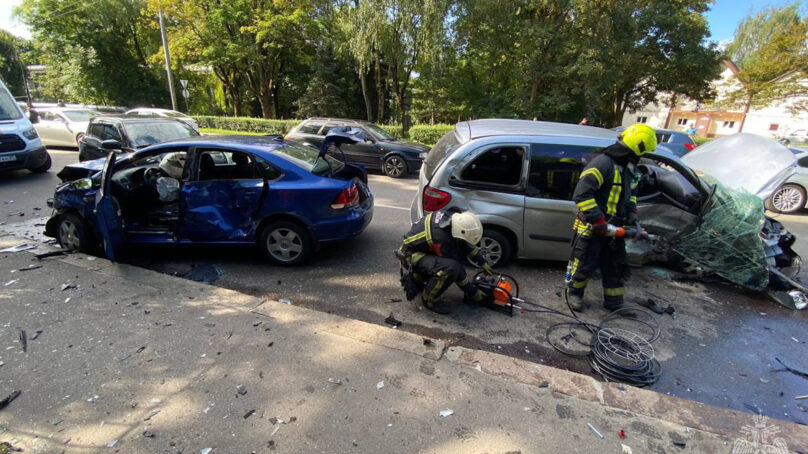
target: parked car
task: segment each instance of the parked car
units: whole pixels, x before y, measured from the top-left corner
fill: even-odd
[[[45,146],[77,147],[82,138],[84,137],[91,118],[100,115],[98,112],[87,109],[54,107],[56,108],[36,108],[39,120],[35,125],[35,128]]]
[[[0,171],[9,171],[23,169],[27,169],[35,173],[43,173],[51,168],[51,158],[33,126],[2,81],[0,79]]]
[[[191,117],[183,113],[174,110],[155,108],[137,108],[125,112],[125,115],[148,117],[156,117],[176,119],[185,123],[197,131],[199,130],[198,123]]]
[[[401,178],[412,172],[416,172],[421,168],[422,159],[421,154],[429,151],[429,147],[417,143],[398,140],[376,124],[364,121],[330,118],[309,118],[292,129],[286,136],[286,140],[293,140],[316,148],[321,145],[326,134],[335,126],[347,126],[359,129],[365,136],[367,140],[351,145],[343,146],[343,152],[349,162],[360,164],[368,169],[381,170],[387,175],[393,178]]]
[[[102,244],[106,256],[114,261],[121,246],[143,244],[240,245],[257,247],[271,262],[284,265],[298,264],[310,257],[322,243],[348,239],[359,235],[371,221],[373,212],[373,197],[367,186],[367,175],[361,167],[341,162],[311,148],[273,136],[224,136],[220,137],[193,137],[152,146],[122,157],[110,152],[108,158],[76,164],[90,168],[103,167],[88,177],[61,184],[56,189],[52,203],[53,213],[45,228],[46,235],[56,238],[65,250],[94,251]],[[165,162],[182,163],[168,172]]]
[[[593,155],[616,141],[618,132],[593,127],[556,123],[513,120],[476,120],[461,123],[440,139],[427,155],[419,175],[419,187],[411,207],[411,221],[415,224],[425,213],[443,209],[471,210],[479,216],[485,227],[480,247],[494,265],[503,265],[513,258],[568,261],[576,209],[572,196],[581,172]],[[779,222],[764,217],[763,202],[794,170],[794,155],[773,140],[749,134],[737,134],[713,141],[685,156],[684,161],[661,147],[654,153],[648,153],[638,166],[640,178],[637,190],[640,219],[647,231],[665,238],[659,249],[636,243],[635,261],[651,260],[680,265],[691,262],[724,276],[727,269],[752,271],[769,280],[767,256],[790,273],[797,273],[792,265],[800,258],[790,247],[795,238]],[[722,240],[737,247],[746,243],[751,251],[740,252],[721,246],[715,251],[705,253],[704,248],[723,244]],[[755,256],[760,248],[760,261],[739,266],[732,261]],[[696,174],[692,168],[711,175],[725,184],[720,186]],[[734,274],[728,278],[742,286],[751,282]],[[724,222],[705,232],[708,222]],[[701,238],[705,240],[698,248],[691,246]],[[755,195],[739,192],[740,187]],[[761,246],[761,236],[767,239]]]
[[[678,157],[682,157],[697,147],[691,136],[684,132],[665,129],[655,129],[658,144]],[[626,127],[618,127],[613,129],[618,132],[622,132]]]
[[[782,138],[786,140],[791,144],[803,144],[808,143],[808,129],[803,128],[799,129],[796,129],[784,134],[783,134]]]
[[[155,144],[177,139],[200,136],[198,132],[181,121],[167,118],[127,116],[114,117],[110,116],[100,116],[92,119],[87,129],[87,133],[79,143],[79,161],[93,160],[107,156],[110,151],[114,151],[118,153],[128,153]]]
[[[808,189],[808,149],[795,147],[788,148],[795,154],[797,161],[797,167],[795,173],[779,188],[774,193],[766,202],[766,208],[772,211],[787,214],[793,214],[798,212],[805,208],[808,198],[806,198],[806,189]]]

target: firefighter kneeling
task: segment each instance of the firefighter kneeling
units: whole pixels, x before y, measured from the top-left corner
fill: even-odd
[[[597,268],[601,271],[604,296],[604,307],[609,310],[616,310],[624,306],[624,281],[627,270],[627,263],[624,239],[615,237],[616,226],[629,225],[636,227],[636,234],[641,235],[642,231],[637,215],[635,190],[638,182],[638,175],[635,167],[642,155],[655,149],[657,145],[655,131],[646,125],[638,124],[629,127],[620,134],[616,143],[606,148],[585,167],[575,188],[573,199],[579,210],[574,226],[575,233],[572,255],[568,268],[568,303],[575,312],[583,310],[583,297],[587,282]]]
[[[491,274],[491,269],[477,245],[482,238],[483,228],[479,218],[471,212],[449,214],[443,211],[438,211],[428,214],[417,222],[405,236],[404,243],[396,253],[402,265],[402,281],[410,301],[420,289],[423,302],[428,309],[441,314],[451,313],[450,305],[440,300],[441,295],[455,282],[464,292],[464,300],[468,302],[482,302],[487,296],[469,282],[462,260],[468,258]]]

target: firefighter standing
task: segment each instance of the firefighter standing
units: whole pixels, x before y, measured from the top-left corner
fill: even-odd
[[[424,304],[428,309],[441,314],[449,314],[451,310],[448,304],[440,300],[441,295],[455,282],[463,291],[467,302],[480,302],[484,300],[485,294],[470,283],[462,262],[467,257],[491,274],[491,269],[477,245],[482,238],[483,228],[479,218],[471,212],[449,214],[443,211],[437,211],[428,214],[417,222],[405,236],[404,241],[397,254],[405,268],[418,275],[425,281],[421,295]]]
[[[624,281],[627,264],[624,238],[609,237],[609,225],[616,226],[627,225],[636,226],[638,235],[642,231],[637,214],[635,189],[637,182],[635,167],[642,155],[655,149],[657,144],[655,131],[647,125],[637,124],[623,130],[615,144],[606,148],[585,167],[575,188],[573,199],[579,210],[573,228],[575,232],[572,255],[568,268],[568,302],[573,310],[581,311],[583,307],[583,296],[588,280],[597,268],[601,271],[604,294],[604,307],[608,310],[616,310],[624,305]]]

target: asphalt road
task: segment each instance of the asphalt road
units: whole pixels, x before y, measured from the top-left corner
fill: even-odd
[[[166,273],[179,275],[221,273],[213,284],[272,299],[289,299],[293,304],[380,324],[390,315],[403,322],[400,329],[449,340],[456,344],[498,352],[590,374],[588,362],[556,353],[545,341],[546,328],[565,319],[556,315],[527,313],[509,316],[483,308],[458,305],[451,316],[439,316],[423,309],[415,302],[400,301],[403,297],[398,281],[398,266],[393,254],[410,225],[409,206],[416,189],[416,179],[393,180],[378,174],[369,177],[376,204],[373,222],[358,239],[324,246],[312,261],[300,267],[286,268],[269,265],[254,250],[239,248],[140,248],[129,252],[126,261]],[[676,318],[657,315],[662,335],[652,346],[663,367],[662,378],[652,389],[706,403],[806,423],[808,415],[793,397],[806,394],[806,380],[793,374],[774,372],[776,355],[794,368],[808,370],[808,356],[804,355],[806,341],[805,324],[808,311],[792,312],[761,296],[719,283],[692,282],[659,268],[635,269],[627,299],[631,302],[652,298],[662,304],[676,307]],[[3,230],[39,238],[47,211],[45,200],[52,195],[60,166],[76,158],[76,152],[55,151],[54,170],[44,176],[20,172],[0,177],[0,201],[14,200],[13,204],[0,204],[0,216],[6,223]],[[556,262],[516,261],[504,270],[522,284],[521,296],[560,311],[566,310],[560,295],[565,264]],[[808,216],[781,216],[781,220],[799,236],[797,249],[808,258]],[[592,284],[588,297],[591,307],[581,318],[596,324],[607,314],[599,305],[599,285]],[[460,300],[460,292],[453,288],[448,296]]]

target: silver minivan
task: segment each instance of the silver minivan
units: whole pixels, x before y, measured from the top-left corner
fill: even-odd
[[[591,154],[614,143],[618,132],[595,127],[545,122],[497,119],[462,122],[440,139],[427,155],[419,175],[419,189],[411,205],[411,221],[416,222],[425,212],[453,208],[472,211],[480,217],[486,229],[481,245],[494,264],[503,265],[513,258],[564,260],[569,258],[573,222],[576,208],[571,198],[580,173]]]

